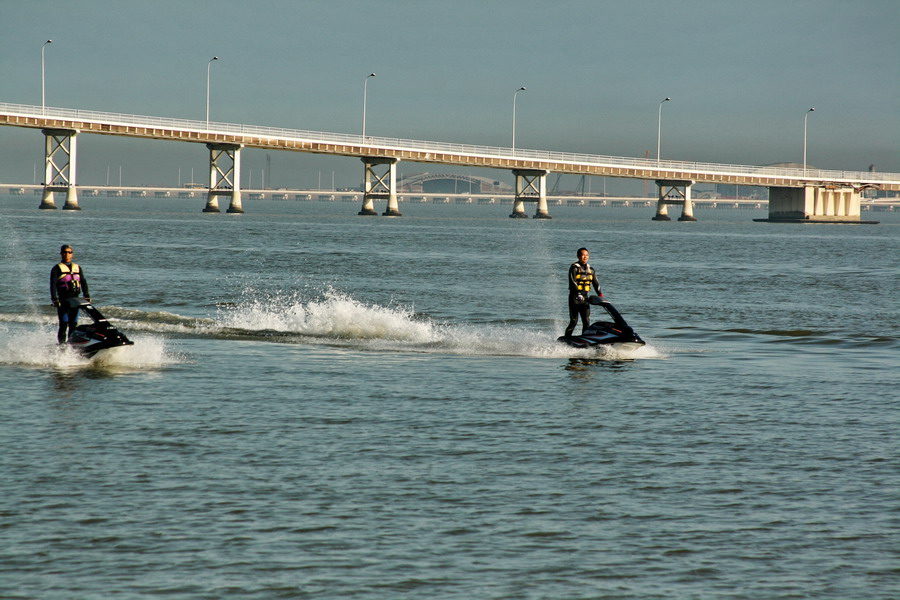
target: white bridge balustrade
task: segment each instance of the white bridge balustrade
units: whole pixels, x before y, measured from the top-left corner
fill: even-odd
[[[889,191],[900,191],[900,174],[792,168],[788,167],[736,165],[583,154],[499,147],[389,138],[156,117],[5,103],[0,103],[0,125],[75,132],[71,138],[76,134],[90,133],[211,144],[226,144],[243,147],[348,156],[370,159],[435,163],[510,170],[630,178],[665,181],[691,181],[695,183],[724,183],[762,187],[828,190],[870,188]],[[809,215],[807,221],[837,210],[849,213],[839,215],[847,221],[859,218],[857,201],[819,191],[808,212],[791,209],[786,213]],[[74,165],[70,158],[67,192],[74,198]],[[538,192],[538,213],[543,214]],[[376,163],[366,162],[366,172]],[[385,214],[394,214],[390,206]],[[774,220],[777,213],[769,213]]]

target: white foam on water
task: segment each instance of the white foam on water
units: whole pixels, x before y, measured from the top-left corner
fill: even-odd
[[[557,342],[555,333],[504,325],[475,325],[440,322],[417,316],[413,308],[405,306],[382,306],[365,303],[330,289],[320,298],[305,301],[299,294],[276,293],[256,295],[249,289],[245,295],[247,299],[235,305],[220,308],[217,321],[223,329],[242,330],[250,334],[257,332],[275,332],[300,336],[313,343],[317,337],[346,345],[378,350],[501,356],[520,356],[558,358],[577,357],[616,360],[640,358],[662,358],[662,354],[649,345],[633,350],[617,350],[612,348],[576,349]]]
[[[142,370],[160,368],[168,365],[186,362],[186,358],[178,353],[169,349],[166,341],[163,337],[148,335],[129,336],[134,345],[117,347],[102,351],[93,357],[91,361],[94,367]]]
[[[114,307],[105,308],[112,322],[136,344],[101,352],[90,361],[67,347],[55,345],[56,317],[40,314],[0,314],[0,330],[14,328],[16,332],[0,336],[0,363],[59,368],[82,367],[118,369],[153,369],[188,360],[167,347],[166,335],[230,338],[268,339],[290,343],[328,344],[377,351],[488,356],[511,356],[545,358],[578,358],[604,360],[665,359],[673,350],[648,345],[632,350],[609,348],[576,349],[556,341],[558,332],[505,324],[474,324],[439,321],[417,315],[413,307],[401,305],[383,306],[360,301],[347,294],[329,289],[311,299],[298,292],[263,292],[247,287],[240,302],[222,306],[210,317],[188,317],[165,311],[150,312]]]
[[[56,332],[52,329],[46,328],[36,330],[16,327],[14,330],[4,325],[0,339],[0,364],[16,365],[43,368],[68,368],[88,365],[90,361],[75,351],[65,346],[58,346],[55,341]]]
[[[221,308],[218,322],[222,327],[252,331],[271,331],[318,337],[328,337],[338,339],[378,339],[428,342],[434,339],[434,325],[427,321],[415,321],[413,309],[406,307],[384,307],[366,304],[333,291],[328,291],[323,298],[305,302],[295,295],[276,294],[260,298],[251,298],[234,306]]]
[[[56,327],[33,328],[0,326],[0,364],[5,364],[39,368],[64,369],[113,369],[136,370],[154,369],[185,361],[184,357],[168,349],[163,337],[143,335],[129,338],[136,344],[102,351],[90,359],[68,346],[56,344]]]

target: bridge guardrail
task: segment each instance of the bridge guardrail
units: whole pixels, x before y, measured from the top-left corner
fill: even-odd
[[[370,136],[216,122],[125,114],[108,112],[6,103],[0,103],[0,112],[29,117],[48,117],[123,125],[179,129],[208,133],[268,137],[326,143],[347,144],[386,149],[449,153],[496,158],[522,159],[605,166],[704,173],[796,178],[827,181],[836,180],[864,181],[900,183],[900,174],[890,173],[812,169],[663,160],[524,149],[514,149],[500,147]]]

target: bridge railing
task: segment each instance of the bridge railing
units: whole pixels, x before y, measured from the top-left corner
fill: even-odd
[[[175,129],[205,133],[265,137],[322,143],[330,143],[396,150],[445,153],[493,158],[520,159],[574,164],[646,169],[692,173],[705,173],[818,180],[844,180],[858,182],[885,182],[900,183],[900,174],[890,173],[827,170],[680,161],[586,154],[462,144],[456,143],[369,136],[228,123],[103,112],[97,111],[5,103],[0,103],[0,112],[20,116],[43,118],[47,117],[117,125]]]

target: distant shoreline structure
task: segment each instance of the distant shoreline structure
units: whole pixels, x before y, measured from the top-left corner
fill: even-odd
[[[204,184],[189,183],[181,187],[155,186],[78,186],[78,195],[83,198],[160,199],[195,199],[204,197],[208,191]],[[361,201],[363,192],[351,189],[327,190],[312,189],[245,189],[243,191],[247,200],[295,201],[300,202],[340,202],[357,203]],[[444,192],[400,191],[398,195],[398,202],[406,204],[425,204],[512,205],[514,201],[513,193],[448,193]],[[547,196],[548,203],[553,206],[646,208],[655,206],[658,198],[646,196],[608,196],[568,192]],[[704,197],[694,198],[695,207],[706,209],[722,209],[761,210],[768,207],[768,199],[725,197]],[[0,182],[0,197],[11,197],[31,195],[40,196],[43,190],[43,184],[20,184]],[[900,195],[890,198],[864,201],[861,208],[865,211],[891,211],[900,209]]]

